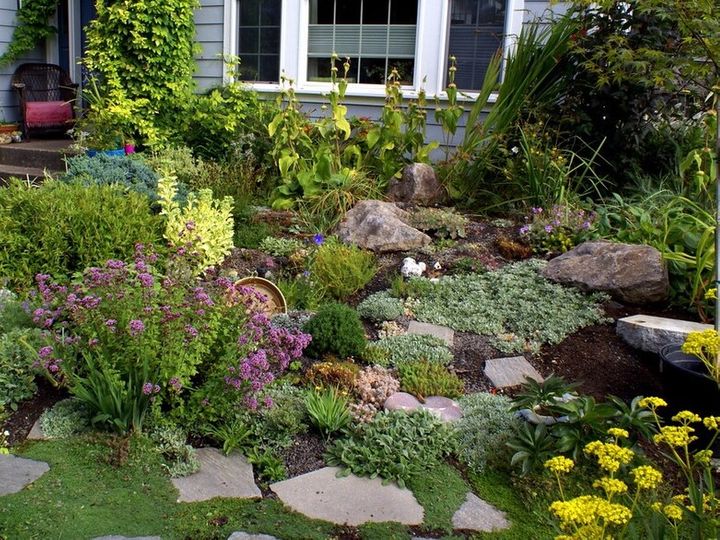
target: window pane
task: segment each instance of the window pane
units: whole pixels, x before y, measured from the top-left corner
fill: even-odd
[[[240,28],[239,31],[240,36],[238,53],[255,53],[259,52],[259,29],[255,28]]]
[[[238,44],[238,55],[242,61],[238,71],[240,80],[250,81],[277,82],[279,78],[280,25],[281,21],[281,0],[240,0],[239,13]]]
[[[481,87],[485,73],[490,60],[502,45],[506,10],[505,1],[491,0],[452,0],[450,33],[449,38],[449,56],[456,56],[457,70],[455,76],[455,82],[460,90],[477,90]]]
[[[280,68],[279,55],[262,55],[259,59],[259,74],[258,81],[274,82],[277,81]]]
[[[260,52],[266,54],[279,54],[280,28],[262,28],[260,32]]]
[[[242,81],[254,81],[258,80],[258,61],[259,57],[256,55],[244,55],[240,57],[239,76]]]
[[[281,19],[281,0],[263,0],[260,10],[260,24],[264,26],[279,26]]]
[[[417,22],[417,9],[418,7],[416,2],[409,2],[402,0],[392,0],[391,3],[390,18],[391,24],[410,24],[415,25]]]
[[[358,24],[360,21],[360,12],[362,0],[337,0],[336,17],[336,24]],[[332,17],[332,4],[328,14]],[[330,19],[329,23],[332,23],[332,19]]]
[[[380,24],[387,25],[388,21],[388,0],[365,0],[363,8],[363,24]]]
[[[259,22],[259,6],[262,0],[240,0],[239,19],[239,25],[244,26],[257,26]]]

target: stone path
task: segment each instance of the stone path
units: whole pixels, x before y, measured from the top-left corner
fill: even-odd
[[[639,314],[619,319],[616,328],[616,333],[631,346],[640,350],[654,353],[658,353],[663,346],[670,345],[682,345],[689,332],[713,329],[712,325],[674,319]]]
[[[484,369],[485,374],[496,388],[502,388],[514,386],[525,383],[525,378],[528,377],[540,382],[544,379],[527,360],[522,356],[502,358],[487,360]]]
[[[393,484],[383,486],[380,478],[371,479],[352,475],[338,478],[337,474],[341,469],[334,467],[328,467],[274,484],[269,487],[288,507],[311,518],[322,519],[336,524],[356,526],[369,522],[383,522],[392,521],[410,525],[420,525],[423,521],[424,511],[410,490],[400,488]]]
[[[193,502],[206,500],[216,497],[241,498],[261,498],[261,492],[254,482],[252,466],[245,457],[237,453],[226,456],[214,448],[199,448],[196,453],[200,463],[200,471],[186,477],[171,479],[173,483],[179,492],[178,502]]]
[[[38,479],[47,472],[50,468],[48,464],[44,462],[23,458],[8,454],[0,454],[0,496],[16,493]]]
[[[427,323],[419,322],[414,320],[409,323],[407,331],[408,334],[424,335],[430,335],[438,338],[442,340],[450,347],[452,347],[454,343],[454,330],[450,328]]]
[[[226,540],[279,540],[275,537],[270,535],[262,534],[255,534],[239,531],[234,533]]]
[[[510,525],[506,518],[506,514],[478,497],[472,493],[468,493],[465,501],[461,507],[457,510],[452,519],[453,528],[463,530],[470,530],[480,532],[489,532],[496,531],[508,528]]]
[[[158,536],[153,536],[131,537],[127,537],[119,535],[110,535],[108,536],[97,537],[92,540],[163,540]]]

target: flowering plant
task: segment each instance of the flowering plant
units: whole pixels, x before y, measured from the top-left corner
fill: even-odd
[[[695,356],[700,359],[707,369],[709,377],[716,381],[720,386],[720,337],[715,329],[703,330],[705,331],[690,332],[687,337],[681,348],[682,352]]]
[[[632,465],[636,460],[635,452],[623,445],[630,434],[625,429],[609,428],[607,440],[597,440],[585,445],[585,454],[594,457],[602,473],[591,485],[599,491],[590,495],[585,494],[569,499],[565,496],[562,477],[572,471],[575,465],[574,461],[564,456],[557,456],[547,460],[545,466],[556,478],[561,499],[550,504],[549,510],[560,522],[560,527],[565,534],[558,535],[555,540],[620,538],[631,536],[650,538],[684,537],[687,533],[696,538],[716,538],[720,521],[720,500],[716,496],[716,488],[710,465],[712,453],[709,449],[715,441],[720,430],[720,417],[701,417],[689,411],[682,411],[672,417],[673,425],[663,425],[655,409],[667,405],[661,398],[651,397],[640,400],[640,405],[651,412],[659,430],[652,440],[678,467],[683,474],[687,485],[684,493],[673,496],[658,489],[663,483],[663,474],[653,466],[646,464]],[[701,423],[714,434],[707,446],[700,450],[691,450],[690,445],[698,439],[691,424]]]
[[[525,223],[519,230],[520,235],[528,241],[536,253],[541,255],[563,253],[571,249],[576,245],[589,237],[596,218],[595,212],[588,212],[584,209],[569,205],[554,205],[551,210],[538,207],[532,207],[530,215],[525,217]]]
[[[132,428],[139,429],[150,403],[164,403],[170,408],[181,407],[184,400],[183,391],[191,389],[195,373],[211,371],[214,359],[220,358],[249,365],[241,371],[242,384],[228,384],[223,390],[240,389],[245,397],[255,393],[269,381],[270,364],[261,360],[264,336],[253,322],[252,306],[259,304],[256,291],[235,285],[228,278],[216,277],[202,283],[186,274],[160,274],[155,265],[158,256],[138,245],[133,263],[110,259],[102,268],[89,268],[71,286],[52,283],[48,275],[38,275],[36,297],[40,305],[33,312],[33,321],[46,331],[47,344],[38,350],[38,365],[55,383],[65,385],[95,413],[94,421],[122,432]],[[270,338],[281,369],[285,368],[292,357],[299,355],[306,342],[296,343],[294,334],[284,333]],[[244,348],[236,346],[242,340]]]

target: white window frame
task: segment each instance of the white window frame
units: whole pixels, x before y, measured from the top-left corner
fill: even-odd
[[[418,13],[414,78],[412,86],[402,86],[403,97],[410,99],[417,97],[419,91],[423,88],[428,96],[437,96],[441,99],[447,98],[444,91],[445,74],[447,70],[450,5],[451,0],[418,0]],[[282,0],[282,8],[280,47],[280,71],[288,78],[293,80],[297,94],[314,95],[328,94],[332,83],[307,81],[309,17],[310,0]],[[507,0],[503,54],[505,58],[510,54],[522,27],[526,0]],[[224,52],[231,55],[237,55],[238,0],[224,0]],[[350,83],[346,95],[351,98],[384,98],[385,86],[378,84]],[[277,92],[281,87],[280,83],[256,83],[248,82],[249,86],[259,92]],[[474,99],[477,93],[465,92],[462,99]],[[223,61],[223,73],[227,71]]]

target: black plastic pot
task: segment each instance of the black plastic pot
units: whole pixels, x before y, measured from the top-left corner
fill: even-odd
[[[669,345],[662,348],[659,353],[662,361],[662,372],[665,387],[669,390],[676,405],[686,408],[705,415],[720,415],[720,388],[717,382],[710,377],[706,368],[702,361],[696,357],[682,352],[679,345]]]

